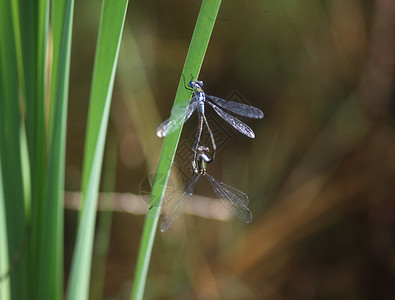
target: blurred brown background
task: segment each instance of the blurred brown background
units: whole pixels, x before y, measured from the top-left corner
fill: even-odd
[[[145,299],[395,299],[395,107],[394,103],[395,53],[395,1],[391,0],[311,0],[301,1],[267,0],[234,1],[223,0],[199,79],[204,81],[206,93],[225,98],[236,91],[251,104],[262,109],[266,115],[263,120],[243,120],[255,130],[256,138],[251,140],[233,131],[220,119],[221,124],[232,133],[207,171],[216,178],[247,193],[255,220],[250,225],[233,218],[224,221],[185,214],[165,234],[157,233],[145,293]],[[154,173],[163,141],[155,136],[156,127],[169,115],[201,1],[138,1],[130,1],[115,85],[108,134],[108,154],[115,153],[114,160],[104,171],[116,167],[116,176],[107,176],[114,192],[140,194],[140,184],[146,175]],[[66,189],[79,192],[90,84],[101,6],[95,1],[76,1],[73,38],[67,157]],[[99,215],[98,220],[109,220],[111,235],[104,280],[104,299],[128,299],[130,291],[144,216],[119,209],[112,217]],[[69,208],[66,212],[66,273],[72,256],[78,212]],[[191,136],[196,125],[196,116],[185,127],[180,144]],[[197,185],[196,194],[214,197],[211,187],[202,182]],[[137,196],[129,200],[144,202]],[[101,289],[93,283],[92,291]]]

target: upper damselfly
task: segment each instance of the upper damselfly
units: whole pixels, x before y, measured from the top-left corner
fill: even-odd
[[[256,107],[241,103],[226,100],[213,96],[205,94],[202,88],[203,84],[203,81],[192,81],[188,84],[193,90],[194,94],[187,108],[183,107],[175,107],[172,112],[172,117],[160,124],[157,130],[157,137],[164,137],[168,134],[173,132],[176,129],[184,122],[186,122],[197,108],[199,113],[205,115],[204,103],[206,102],[211,105],[217,114],[237,130],[250,138],[254,138],[255,135],[252,129],[244,123],[221,109],[222,108],[238,115],[250,118],[259,119],[263,118],[264,115],[262,111]]]
[[[253,130],[247,125],[238,119],[221,109],[222,108],[235,114],[250,118],[261,119],[264,115],[262,111],[256,107],[241,103],[226,100],[213,96],[205,94],[202,88],[203,84],[203,81],[190,81],[189,86],[193,91],[193,95],[187,108],[183,107],[177,107],[173,108],[171,117],[158,126],[157,131],[157,137],[164,137],[168,134],[174,131],[191,117],[192,114],[197,108],[199,116],[199,125],[196,139],[193,147],[194,155],[193,164],[196,165],[197,161],[197,149],[199,145],[204,123],[209,133],[212,146],[212,152],[210,161],[214,159],[216,148],[214,137],[205,115],[205,103],[207,102],[219,116],[231,125],[238,131],[251,138],[255,137]]]

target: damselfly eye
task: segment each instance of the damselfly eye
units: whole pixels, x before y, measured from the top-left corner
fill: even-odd
[[[189,84],[189,86],[193,88],[194,86],[194,81],[190,81]]]

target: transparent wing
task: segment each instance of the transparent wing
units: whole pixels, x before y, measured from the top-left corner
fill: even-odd
[[[213,108],[218,115],[231,125],[237,130],[243,134],[251,138],[252,138],[256,137],[252,129],[244,123],[231,115],[222,110],[217,106],[214,104],[210,102],[208,102]]]
[[[140,192],[143,197],[143,199],[149,206],[146,215],[149,217],[157,217],[161,212],[161,207],[166,206],[167,202],[169,201],[169,197],[164,197],[162,202],[161,199],[161,194],[155,195],[152,192],[153,183],[156,179],[159,190],[165,190],[165,195],[173,195],[177,189],[172,186],[174,186],[170,179],[166,180],[167,176],[166,174],[155,173],[157,174],[151,174],[151,175],[144,178],[140,185]]]
[[[201,175],[202,174],[198,174],[198,175],[189,180],[182,188],[176,191],[173,195],[168,195],[172,198],[166,201],[164,209],[165,209],[165,215],[161,223],[161,228],[160,226],[162,232],[166,231],[174,222],[178,218],[185,208],[191,197],[193,193],[196,184]]]
[[[168,134],[173,132],[185,122],[187,121],[195,110],[198,104],[198,99],[194,96],[191,100],[187,109],[186,110],[184,106],[173,107],[171,117],[159,125],[157,129],[157,136],[160,137],[164,137]]]
[[[231,211],[233,215],[237,217],[241,220],[246,223],[250,223],[252,220],[252,215],[251,211],[247,208],[248,200],[248,196],[244,193],[216,179],[210,175],[206,173],[205,175],[210,182],[216,195],[220,198],[221,202],[225,207]]]
[[[147,204],[150,205],[147,211],[146,215],[151,218],[156,217],[165,211],[168,211],[173,204],[179,199],[181,198],[185,191],[185,188],[190,182],[193,178],[192,179],[179,188],[175,188],[167,186],[165,188],[165,194],[162,201],[159,200],[161,200],[159,196],[152,200],[148,199],[148,201],[144,199]],[[152,198],[152,193],[151,196]]]
[[[238,115],[248,117],[250,118],[261,119],[263,118],[264,114],[261,110],[253,106],[241,103],[230,101],[225,100],[214,96],[208,95],[206,93],[206,98],[210,99],[209,100],[208,103],[211,100],[216,104],[221,107],[229,111]]]
[[[154,174],[150,174],[143,178],[144,179],[140,182],[139,191],[139,192],[142,197],[142,198],[146,203],[146,204],[150,205],[150,200],[152,189],[153,183],[155,179],[156,176],[160,177],[158,182],[162,182],[165,177],[164,176],[166,175]]]

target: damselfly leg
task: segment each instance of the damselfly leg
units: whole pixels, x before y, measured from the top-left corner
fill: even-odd
[[[206,118],[205,114],[199,114],[199,121],[197,135],[194,144],[192,148],[193,153],[192,168],[194,171],[194,173],[198,173],[197,167],[199,151],[198,150],[203,130],[203,122],[206,126],[207,130],[209,134],[212,147],[212,152],[210,157],[208,161],[206,162],[210,162],[214,160],[216,152],[216,145],[213,133]]]

